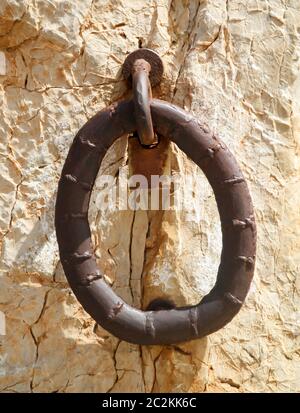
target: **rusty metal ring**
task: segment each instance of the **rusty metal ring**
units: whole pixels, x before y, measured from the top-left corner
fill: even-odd
[[[213,188],[221,220],[223,243],[221,260],[215,285],[208,295],[197,305],[157,311],[141,311],[126,304],[106,283],[97,267],[92,245],[88,216],[89,201],[94,182],[102,160],[107,150],[118,137],[136,131],[133,100],[123,101],[101,111],[84,125],[75,137],[64,166],[58,188],[55,222],[61,261],[71,288],[86,311],[104,328],[121,339],[138,344],[172,344],[203,337],[216,331],[226,325],[239,311],[246,297],[253,276],[256,246],[256,230],[252,205],[247,185],[234,157],[220,140],[189,114],[175,106],[153,98],[151,102],[151,111],[154,127],[157,133],[169,137],[201,168]]]

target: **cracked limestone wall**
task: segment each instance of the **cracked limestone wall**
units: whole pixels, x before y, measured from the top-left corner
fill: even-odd
[[[6,335],[0,336],[0,391],[5,392],[212,391],[299,391],[300,363],[299,192],[300,79],[299,75],[300,5],[298,0],[203,0],[199,1],[139,0],[0,0],[0,93],[1,97],[0,146],[0,219],[1,241],[0,309],[6,316]],[[256,275],[245,306],[230,325],[207,339],[175,346],[142,348],[119,341],[97,326],[82,309],[69,289],[59,261],[53,221],[56,188],[62,166],[75,133],[97,110],[125,96],[127,88],[119,70],[128,52],[139,46],[149,47],[158,51],[165,63],[165,79],[153,95],[174,103],[192,112],[218,133],[236,156],[248,181],[254,202],[258,227],[258,245]],[[100,266],[115,290],[131,304],[145,307],[150,300],[159,296],[172,297],[178,305],[197,302],[213,285],[219,261],[221,238],[218,215],[211,190],[200,172],[175,146],[168,153],[170,170],[199,177],[201,184],[195,193],[200,200],[200,213],[148,211],[100,212],[95,205],[97,186],[91,204],[90,217],[94,243]],[[102,166],[102,172],[118,177],[118,167],[127,163],[127,140],[124,136],[110,150]]]

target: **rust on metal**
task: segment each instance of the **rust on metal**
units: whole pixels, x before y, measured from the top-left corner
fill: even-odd
[[[151,66],[151,70],[149,74],[149,79],[152,87],[157,86],[161,81],[164,69],[163,67],[163,63],[160,57],[157,53],[150,49],[145,48],[141,48],[129,54],[125,60],[123,64],[122,70],[124,78],[128,80],[129,82],[132,81],[132,74],[133,66],[137,59],[141,59],[145,60]]]
[[[154,133],[150,108],[150,102],[152,98],[152,93],[151,86],[159,85],[163,72],[163,65],[159,56],[153,51],[149,49],[138,49],[127,57],[123,65],[123,74],[126,79],[131,80],[133,93],[135,120],[136,118],[137,130],[141,144],[148,147],[154,147],[158,142],[157,136]]]
[[[134,62],[132,70],[132,83],[134,106],[134,110],[137,127],[137,131],[141,144],[150,147],[157,145],[157,137],[154,132],[153,127],[150,109],[150,101],[152,97],[152,93],[149,78],[149,74],[151,70],[151,67],[149,63],[143,59],[139,59]]]
[[[170,140],[166,137],[163,136],[159,137],[158,144],[154,147],[150,149],[143,147],[139,142],[137,137],[134,133],[128,140],[128,156],[130,160],[130,175],[143,175],[147,180],[149,189],[151,185],[151,176],[158,175],[160,176],[163,175],[168,157],[168,152],[170,144]]]
[[[59,181],[55,213],[55,225],[61,260],[68,281],[77,298],[87,312],[105,329],[122,340],[137,344],[152,345],[172,344],[200,338],[217,331],[231,321],[240,309],[249,290],[254,271],[256,247],[256,232],[253,208],[247,184],[235,159],[226,146],[205,126],[177,106],[153,98],[150,102],[153,126],[156,133],[160,136],[171,139],[182,151],[202,169],[212,187],[216,200],[221,222],[223,244],[220,264],[214,287],[197,305],[171,308],[156,306],[144,311],[131,307],[120,298],[105,281],[97,267],[88,219],[88,211],[91,192],[102,161],[108,149],[116,139],[123,135],[137,133],[137,122],[134,112],[135,104],[132,99],[114,103],[112,119],[112,107],[107,108],[98,113],[81,128],[74,139],[62,171],[62,177],[68,177]],[[135,169],[146,171],[140,164],[136,164]],[[131,73],[130,60],[127,66],[127,74]],[[144,149],[151,152],[156,149]],[[147,166],[151,167],[151,159]]]

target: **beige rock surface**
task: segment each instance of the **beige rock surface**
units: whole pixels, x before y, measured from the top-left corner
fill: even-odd
[[[2,114],[0,124],[0,222],[1,240],[0,309],[6,316],[6,336],[0,336],[0,392],[31,392],[204,391],[239,392],[268,391],[300,391],[300,223],[299,148],[300,126],[300,86],[299,65],[300,43],[300,5],[298,0],[202,0],[198,1],[138,0],[0,0],[0,102]],[[142,347],[121,342],[100,328],[82,309],[68,287],[59,261],[53,219],[56,189],[61,169],[75,133],[94,113],[126,94],[126,85],[121,76],[120,68],[127,54],[139,46],[149,47],[158,51],[165,63],[165,79],[153,95],[177,104],[199,117],[221,136],[237,158],[248,181],[255,207],[258,230],[258,245],[256,275],[245,306],[230,325],[206,339],[178,346],[158,347]],[[158,296],[172,297],[178,305],[197,302],[213,285],[219,261],[221,236],[216,206],[209,186],[198,170],[175,146],[169,150],[169,164],[172,171],[199,176],[200,183],[196,194],[200,199],[199,213],[147,211],[99,212],[95,206],[96,189],[91,204],[90,219],[99,265],[116,291],[131,304],[142,307]],[[118,166],[126,165],[127,139],[123,136],[110,151],[100,169],[117,177]]]

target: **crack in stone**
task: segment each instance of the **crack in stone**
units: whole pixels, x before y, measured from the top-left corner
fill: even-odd
[[[17,50],[21,47],[28,42],[37,40],[39,37],[41,33],[41,29],[39,29],[37,34],[29,38],[25,39],[20,43],[14,46],[8,47],[6,49],[8,52]]]
[[[231,387],[238,389],[242,386],[241,385],[233,381],[232,379],[228,378],[223,378],[225,379],[220,379],[220,383],[227,384]]]
[[[144,386],[143,392],[146,392],[146,388],[145,373],[145,365],[143,361],[143,349],[141,345],[138,346],[140,359],[141,369],[141,377],[143,382],[143,386]]]
[[[8,390],[13,393],[20,393],[16,391],[11,388],[19,384],[21,384],[23,383],[23,381],[19,381],[15,383],[14,383],[0,389],[1,394],[2,393],[6,391],[7,390]]]
[[[39,354],[39,345],[38,341],[35,336],[32,330],[32,327],[30,327],[29,330],[33,340],[36,347],[35,362],[34,360],[32,375],[30,382],[30,389],[33,394],[33,392],[34,386],[33,386],[35,374],[35,366],[37,362]]]
[[[34,89],[30,89],[23,87],[19,86],[7,85],[4,89],[8,88],[25,90],[30,93],[46,93],[48,90],[55,89],[67,91],[70,90],[89,89],[101,86],[107,86],[113,84],[111,83],[115,83],[115,84],[124,82],[123,78],[119,80],[114,79],[110,79],[105,82],[95,83],[87,85],[81,84],[83,85],[76,85],[68,87],[62,86],[47,86],[39,88]]]
[[[133,214],[131,226],[130,230],[130,234],[129,253],[130,267],[129,280],[129,289],[131,294],[132,304],[134,303],[134,295],[132,289],[132,271],[133,273],[132,266],[132,254],[133,236],[133,232],[136,214],[136,211],[134,211]]]
[[[84,70],[83,83],[86,79],[87,75],[87,60],[85,54],[86,41],[85,40],[83,36],[85,22],[88,17],[90,17],[92,9],[94,4],[94,0],[92,0],[87,13],[85,17],[84,18],[82,24],[79,20],[80,27],[79,25],[79,35],[82,41],[79,57],[80,55],[84,60]]]
[[[114,365],[115,375],[115,381],[112,385],[106,392],[107,393],[111,393],[113,390],[114,386],[118,383],[119,379],[117,365],[116,354],[118,350],[119,346],[121,342],[121,339],[117,344],[113,352],[112,357]]]
[[[191,37],[194,31],[196,25],[196,21],[199,10],[200,9],[201,1],[199,1],[196,11],[193,18],[193,22],[191,26],[191,29],[183,46],[182,49],[186,49],[182,63],[181,63],[179,71],[177,77],[175,81],[175,85],[173,91],[173,96],[172,101],[173,103],[177,90],[177,88],[179,80],[184,69],[187,58],[193,46],[193,42],[191,41]]]
[[[163,348],[161,348],[159,354],[157,355],[153,361],[154,373],[154,378],[152,386],[150,393],[153,393],[154,392],[154,388],[157,380],[157,367],[156,365],[163,351]]]
[[[203,47],[201,50],[201,52],[207,51],[219,38],[220,36],[222,25],[221,26],[220,24],[219,29],[215,37],[208,45]]]
[[[30,383],[30,388],[32,393],[34,389],[34,387],[35,367],[37,363],[39,355],[39,346],[40,342],[38,338],[34,335],[33,328],[33,326],[38,324],[42,317],[45,312],[47,303],[48,295],[50,293],[50,289],[45,293],[43,305],[40,313],[38,317],[34,323],[29,327],[29,330],[36,347],[36,351],[35,360],[33,366],[33,371]]]
[[[10,212],[10,217],[8,226],[7,230],[3,233],[1,240],[1,243],[3,243],[3,241],[8,234],[11,230],[12,227],[14,210],[18,199],[18,195],[19,189],[22,184],[24,180],[24,175],[23,177],[21,173],[21,178],[17,185],[16,184],[15,191],[14,199]]]
[[[192,357],[192,353],[184,350],[178,346],[174,345],[176,346],[172,346],[172,349],[181,354],[187,356]]]

